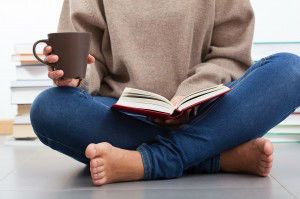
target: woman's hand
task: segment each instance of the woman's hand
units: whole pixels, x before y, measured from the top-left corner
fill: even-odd
[[[179,118],[173,119],[169,119],[165,120],[158,118],[157,118],[153,120],[154,122],[155,123],[161,126],[170,126],[170,127],[174,126],[178,126],[184,123],[188,122],[188,116],[191,110],[192,109],[185,111],[185,113],[181,116]],[[183,96],[175,96],[171,101],[174,106],[175,106],[185,97]]]
[[[48,77],[53,80],[56,85],[59,86],[63,86],[78,87],[80,82],[80,80],[78,79],[68,79],[62,78],[64,74],[65,73],[61,70],[57,70],[53,71],[51,67],[48,67]],[[44,49],[43,54],[46,56],[45,61],[45,62],[50,63],[56,63],[59,59],[58,55],[50,54],[52,51],[52,47],[50,46],[46,46]],[[89,54],[87,58],[87,63],[90,64],[94,63],[95,62],[95,58],[91,55]]]

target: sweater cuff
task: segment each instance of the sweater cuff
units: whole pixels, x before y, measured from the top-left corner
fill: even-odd
[[[77,87],[86,91],[88,91],[88,83],[86,79],[84,79],[86,78],[82,79]]]

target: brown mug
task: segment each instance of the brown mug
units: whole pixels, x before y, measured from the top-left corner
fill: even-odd
[[[89,53],[91,38],[91,34],[87,32],[64,32],[60,33],[52,33],[48,34],[48,39],[40,40],[34,43],[33,48],[33,54],[36,58],[40,62],[50,66],[55,70],[63,70],[64,74],[63,78],[70,78],[81,79],[85,77],[87,65],[87,58]],[[51,64],[46,62],[39,57],[36,52],[36,46],[42,42],[52,47],[52,54],[58,55],[59,59],[58,62]]]

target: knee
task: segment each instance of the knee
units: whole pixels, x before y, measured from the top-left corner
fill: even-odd
[[[292,72],[296,74],[300,73],[300,57],[297,55],[290,53],[277,53],[279,54],[274,54],[274,55],[270,57],[272,61],[277,62],[281,69],[287,69],[287,70]]]
[[[70,104],[70,94],[75,93],[77,88],[59,88],[55,87],[46,90],[37,96],[33,103],[31,107],[30,116],[31,123],[34,130],[38,137],[43,136],[48,137],[51,132],[55,132],[57,127],[66,119],[63,113],[65,111],[63,107],[66,107],[69,102]]]
[[[299,86],[300,84],[300,57],[294,54],[290,53],[279,53],[270,57],[271,61],[275,64],[271,64],[274,66],[274,72],[277,72],[280,77],[286,77],[282,79],[287,80],[289,84],[291,84],[295,83],[295,85]]]
[[[34,101],[31,107],[30,116],[31,123],[34,130],[38,137],[41,136],[39,135],[45,136],[46,132],[51,132],[48,130],[45,129],[49,129],[51,123],[52,124],[56,122],[52,120],[55,120],[57,116],[55,113],[57,113],[57,106],[55,106],[55,105],[57,101],[60,97],[60,93],[57,88],[51,88],[44,91],[37,96]]]

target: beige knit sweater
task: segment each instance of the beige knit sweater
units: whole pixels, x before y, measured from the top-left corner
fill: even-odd
[[[95,64],[89,65],[86,77],[82,82],[80,86],[91,94],[104,96],[119,97],[125,87],[132,87],[157,93],[170,99],[174,96],[185,95],[196,90],[218,84],[232,81],[240,77],[251,64],[250,54],[254,27],[254,15],[249,0],[65,0],[63,6],[58,29],[59,32],[74,31],[85,31],[93,33],[90,53],[95,56],[96,60]]]

